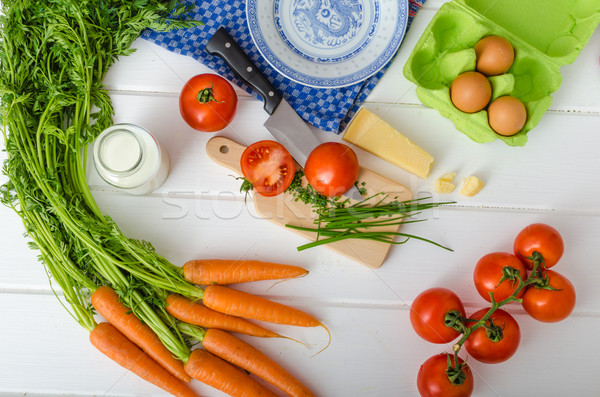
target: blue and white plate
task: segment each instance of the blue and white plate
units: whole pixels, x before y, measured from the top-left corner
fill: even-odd
[[[333,88],[347,86],[363,81],[377,72],[392,59],[403,39],[407,24],[408,14],[408,0],[247,0],[246,10],[250,33],[259,51],[272,67],[289,79],[308,86],[323,88]]]

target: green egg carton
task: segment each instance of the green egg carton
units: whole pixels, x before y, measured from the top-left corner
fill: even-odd
[[[476,142],[483,143],[499,139],[511,146],[523,146],[527,140],[527,133],[538,124],[541,118],[552,102],[551,94],[560,87],[562,81],[560,67],[574,61],[600,22],[600,0],[454,0],[443,5],[434,17],[417,43],[406,63],[403,72],[406,78],[416,84],[418,98],[425,105],[436,109],[455,124],[456,128]],[[470,114],[464,113],[454,107],[449,97],[449,87],[454,78],[464,71],[475,70],[476,57],[473,47],[482,37],[498,35],[510,41],[515,51],[515,59],[510,69],[503,75],[490,77],[492,88],[492,100],[502,95],[511,95],[521,100],[527,109],[528,119],[523,129],[513,136],[506,137],[497,134],[489,127],[486,110]]]

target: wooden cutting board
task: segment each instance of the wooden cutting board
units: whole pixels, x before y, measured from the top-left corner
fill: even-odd
[[[256,211],[260,216],[284,227],[289,224],[305,227],[314,227],[313,222],[316,218],[311,206],[295,200],[291,194],[286,193],[273,197],[264,197],[254,192],[253,198]],[[324,246],[358,262],[373,268],[379,268],[383,263],[391,246],[385,243],[361,239],[351,239],[325,244]],[[231,170],[241,176],[240,158],[246,147],[224,137],[217,136],[210,139],[206,148],[208,156],[217,163]],[[404,186],[367,169],[361,167],[358,176],[359,183],[365,182],[367,192],[365,197],[381,192],[389,193],[389,197],[401,201],[412,199],[412,193]],[[287,230],[293,231],[312,241],[316,240],[316,233],[308,232],[287,228]],[[397,231],[400,226],[390,226],[386,230]]]

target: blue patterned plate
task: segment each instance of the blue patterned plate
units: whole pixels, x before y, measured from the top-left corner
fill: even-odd
[[[333,88],[346,86],[361,82],[376,73],[392,59],[403,39],[407,24],[408,12],[408,0],[247,0],[246,9],[250,33],[259,51],[275,70],[292,80],[308,86],[323,88]]]

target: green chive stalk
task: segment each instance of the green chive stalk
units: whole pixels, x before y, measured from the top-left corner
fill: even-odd
[[[376,194],[360,202],[348,206],[330,205],[316,206],[315,211],[317,216],[314,221],[315,227],[302,227],[286,223],[286,227],[302,231],[312,232],[316,234],[316,240],[298,247],[299,251],[326,244],[349,239],[365,239],[390,244],[403,244],[412,239],[420,240],[450,251],[451,249],[433,241],[416,235],[391,230],[391,226],[425,221],[408,219],[426,210],[453,203],[455,202],[426,202],[427,198],[422,198],[405,201],[385,201],[388,197],[384,194]]]

